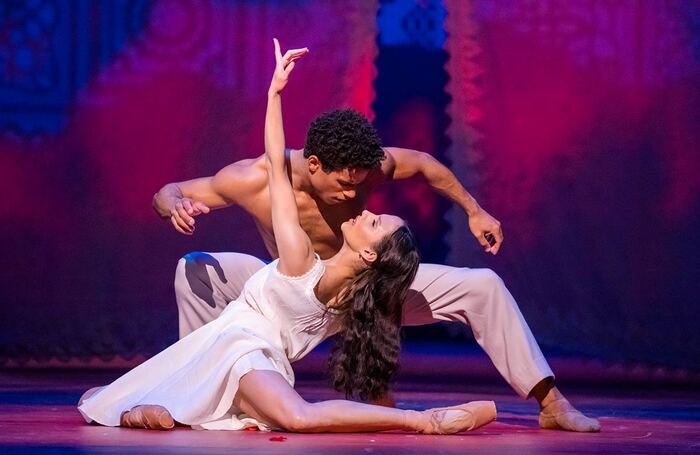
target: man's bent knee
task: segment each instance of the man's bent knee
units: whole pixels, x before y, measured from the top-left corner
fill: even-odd
[[[177,296],[181,295],[185,293],[190,293],[191,291],[187,282],[185,274],[185,266],[187,259],[187,255],[179,259],[176,267],[174,283],[175,291]]]
[[[504,284],[503,281],[497,273],[491,269],[487,268],[480,269],[466,269],[475,274],[476,278],[472,277],[472,279],[476,279],[480,283],[487,288],[491,288],[505,285]]]
[[[212,279],[209,274],[208,267],[214,270],[218,279],[223,283],[227,283],[227,279],[218,260],[210,254],[202,252],[192,252],[182,257],[178,262],[175,278],[175,288],[178,304],[183,301],[188,300],[183,298],[185,295],[193,294],[212,308],[216,308],[216,304],[214,300],[214,287],[212,283]]]
[[[454,279],[451,297],[455,300],[450,306],[452,315],[462,322],[462,317],[467,318],[463,322],[471,325],[471,317],[489,312],[489,309],[493,310],[492,306],[501,302],[503,299],[494,298],[495,296],[502,295],[504,290],[506,289],[503,280],[493,270],[486,268],[477,269],[467,268],[458,269],[457,274]]]
[[[505,287],[505,284],[498,274],[492,270],[487,268],[474,269],[464,268],[459,270],[461,282],[459,286],[466,294],[490,294],[493,290]]]

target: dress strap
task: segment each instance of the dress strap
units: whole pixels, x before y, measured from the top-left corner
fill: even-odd
[[[316,253],[314,253],[316,259],[311,268],[302,275],[294,276],[287,275],[280,272],[277,266],[279,260],[276,260],[272,271],[280,278],[286,281],[293,282],[297,285],[301,285],[305,288],[311,288],[315,287],[325,271],[325,267],[324,263]]]

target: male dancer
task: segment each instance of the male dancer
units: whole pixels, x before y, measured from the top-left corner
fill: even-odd
[[[504,241],[500,223],[486,212],[459,182],[452,172],[428,154],[408,149],[381,146],[377,131],[362,115],[351,110],[338,110],[321,115],[313,121],[308,131],[304,149],[288,150],[288,162],[301,224],[311,239],[315,250],[323,259],[333,256],[342,244],[341,223],[361,213],[372,190],[381,182],[405,179],[420,173],[434,189],[464,209],[469,218],[469,228],[487,253],[496,254]],[[600,431],[599,423],[576,410],[554,385],[554,377],[516,303],[499,276],[489,269],[458,268],[434,264],[421,264],[404,307],[403,325],[420,325],[446,320],[469,324],[477,341],[509,384],[523,398],[535,397],[540,405],[539,423],[542,428],[587,432]],[[237,204],[252,215],[271,257],[277,257],[272,227],[271,210],[264,154],[256,158],[238,161],[223,168],[213,176],[164,185],[153,198],[153,207],[162,218],[169,218],[174,228],[182,234],[192,235],[195,229],[195,217],[209,211]],[[260,259],[240,253],[208,253],[194,252],[182,257],[177,266],[175,282],[181,338],[218,316],[228,303],[238,297],[246,280],[265,264]]]

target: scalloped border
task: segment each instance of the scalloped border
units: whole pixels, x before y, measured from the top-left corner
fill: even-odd
[[[476,166],[484,158],[479,146],[483,136],[476,124],[483,114],[478,102],[484,93],[477,78],[484,72],[479,59],[482,50],[477,38],[478,26],[473,14],[473,5],[471,0],[443,0],[447,12],[444,25],[447,35],[444,48],[449,55],[445,67],[449,79],[445,88],[451,100],[446,107],[450,122],[446,132],[451,144],[446,151],[446,157],[451,161],[451,169],[461,183],[474,195],[480,182]],[[447,263],[456,265],[474,261],[480,250],[467,229],[467,216],[460,207],[453,205],[444,216],[450,228],[447,234],[449,249],[447,256]]]
[[[379,0],[368,1],[354,2],[352,10],[346,12],[346,17],[352,31],[351,35],[343,38],[344,42],[354,43],[351,49],[348,70],[344,74],[339,93],[343,94],[339,101],[340,106],[354,109],[368,117],[371,122],[376,117],[371,105],[376,97],[376,91],[374,87],[374,82],[378,74],[375,62],[379,54],[377,15],[380,7]],[[369,86],[358,85],[357,80],[368,82]]]

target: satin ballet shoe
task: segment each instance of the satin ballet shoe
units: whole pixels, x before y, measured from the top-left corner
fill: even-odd
[[[140,428],[156,430],[169,430],[174,428],[175,424],[174,420],[167,409],[159,405],[141,405],[133,407],[130,411],[125,411],[120,418],[120,426],[130,428]]]
[[[462,405],[442,408],[435,408],[426,410],[421,413],[423,418],[423,428],[419,432],[425,434],[452,434],[461,432],[474,430],[483,426],[495,420],[497,412],[494,401],[474,401]]]
[[[584,415],[570,404],[567,399],[562,398],[554,400],[541,411],[539,417],[539,424],[541,428],[579,432],[599,432],[601,428],[600,424],[597,419],[590,418]]]

